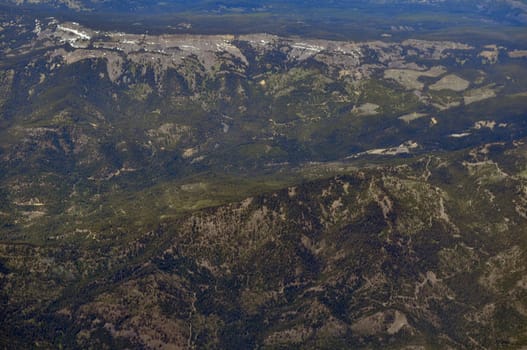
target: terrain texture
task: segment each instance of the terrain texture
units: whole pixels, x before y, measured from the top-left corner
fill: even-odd
[[[407,27],[393,26],[367,40],[333,40],[294,35],[256,34],[191,34],[185,22],[168,34],[112,30],[51,16],[5,12],[0,19],[0,346],[7,348],[241,348],[270,348],[518,349],[527,346],[527,124],[527,42],[504,39],[415,38]]]

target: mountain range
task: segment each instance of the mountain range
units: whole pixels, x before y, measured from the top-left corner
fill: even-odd
[[[360,14],[384,7],[376,22],[348,32],[338,26],[350,2],[329,2],[317,19],[297,3],[221,3],[165,4],[171,9],[186,8],[189,13],[163,17],[152,27],[151,3],[129,4],[125,15],[117,2],[3,3],[0,28],[0,348],[165,348],[445,349],[520,349],[527,344],[527,177],[526,173],[527,49],[523,2],[479,2],[472,18],[465,17],[474,2],[355,2]],[[424,20],[423,11],[445,11],[455,3],[460,7],[439,27]],[[392,18],[385,15],[394,8],[401,10]],[[114,22],[102,14],[119,13]]]

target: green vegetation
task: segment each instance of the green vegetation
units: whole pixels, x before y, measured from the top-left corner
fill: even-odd
[[[0,348],[401,349],[409,346],[431,348],[519,348],[526,345],[527,72],[524,59],[507,56],[508,48],[498,46],[526,34],[504,26],[504,32],[516,34],[496,41],[497,61],[482,60],[481,35],[461,33],[460,42],[401,41],[408,38],[446,38],[449,28],[433,31],[438,20],[453,30],[480,22],[480,17],[450,18],[440,11],[433,24],[425,13],[409,18],[403,8],[386,4],[388,11],[374,21],[375,27],[360,31],[367,38],[390,40],[349,43],[317,40],[304,36],[283,38],[260,34],[246,37],[168,36],[99,33],[89,43],[77,42],[58,29],[55,22],[42,18],[43,35],[35,30],[35,17],[0,15]],[[192,14],[193,30],[218,34],[216,27],[227,17],[232,27],[255,21],[251,31],[272,20],[277,32],[294,32],[320,22],[310,37],[347,38],[345,31],[366,21],[360,4],[341,15],[363,20],[341,25],[342,33],[327,29],[331,23],[339,23],[335,10],[324,10],[302,22],[304,10],[280,18],[269,14],[275,9],[247,16],[222,9],[219,14]],[[118,56],[122,62],[113,66],[108,62]]]

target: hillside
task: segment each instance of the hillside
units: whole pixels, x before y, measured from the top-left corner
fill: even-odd
[[[328,179],[307,182],[224,206],[199,211],[130,238],[131,233],[119,227],[112,232],[89,234],[81,245],[59,243],[42,247],[5,243],[1,245],[3,291],[7,299],[4,324],[9,335],[26,346],[81,348],[298,348],[424,348],[497,348],[514,349],[527,344],[527,307],[526,258],[527,207],[524,144],[508,145],[499,143],[486,145],[454,158],[424,157],[400,166],[364,169]]]

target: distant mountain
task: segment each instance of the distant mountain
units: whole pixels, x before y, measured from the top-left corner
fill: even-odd
[[[296,168],[310,162],[369,162],[372,157],[409,157],[433,152],[458,150],[486,142],[508,142],[527,135],[525,120],[527,82],[526,51],[495,45],[476,46],[459,42],[422,40],[353,42],[281,37],[267,34],[231,35],[149,35],[95,30],[76,23],[47,18],[2,22],[3,35],[14,39],[4,41],[2,45],[0,159],[2,188],[8,199],[3,205],[10,218],[6,225],[13,238],[26,237],[60,221],[64,227],[77,226],[78,220],[105,221],[97,209],[109,199],[146,190],[162,183],[176,187],[187,178],[208,172],[220,174],[268,174],[280,169],[296,172]],[[176,215],[181,207],[161,198],[139,199],[134,203],[152,210],[149,200],[163,200],[158,205]]]
[[[523,0],[388,0],[338,0],[326,1],[302,0],[281,1],[271,0],[217,1],[203,0],[197,1],[181,0],[173,1],[117,0],[2,0],[3,3],[30,6],[44,5],[59,8],[65,8],[77,11],[92,11],[103,12],[107,11],[129,13],[162,13],[166,11],[181,11],[190,12],[194,11],[218,13],[260,12],[267,11],[280,13],[285,10],[302,11],[306,9],[342,8],[346,9],[355,7],[377,11],[382,11],[382,7],[388,5],[405,6],[408,11],[412,7],[432,11],[440,9],[457,14],[464,13],[469,15],[482,14],[500,20],[508,20],[523,23],[527,22],[527,2]]]

